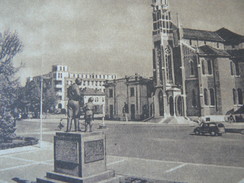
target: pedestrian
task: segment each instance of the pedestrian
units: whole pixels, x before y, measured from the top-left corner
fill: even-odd
[[[93,97],[90,97],[84,107],[85,114],[84,119],[85,117],[85,131],[86,133],[88,126],[89,128],[89,132],[92,132],[92,121],[94,121],[94,113],[95,107],[93,103],[93,99],[94,101]]]
[[[122,111],[123,112],[123,116],[125,117],[126,122],[128,122],[128,116],[129,110],[128,109],[128,105],[125,101],[124,104]]]
[[[70,86],[67,91],[68,101],[67,109],[68,109],[67,129],[66,132],[70,132],[72,127],[72,120],[74,120],[75,131],[80,131],[79,119],[80,111],[80,105],[82,101],[82,98],[80,92],[79,86],[81,85],[82,81],[80,78],[78,78],[74,81],[76,82]]]

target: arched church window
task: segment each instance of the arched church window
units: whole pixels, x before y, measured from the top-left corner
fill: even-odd
[[[231,75],[234,75],[234,65],[232,61],[230,63],[230,67]]]
[[[192,60],[190,60],[190,75],[194,75],[194,64]]]
[[[208,74],[212,75],[210,74],[214,73],[212,71],[212,61],[210,60],[207,61],[208,67]]]
[[[235,69],[237,77],[239,74],[240,76],[239,64],[237,61],[235,64]]]
[[[208,98],[208,91],[205,87],[204,92],[204,103],[205,105],[209,105]]]
[[[197,106],[196,94],[194,88],[192,91],[192,106],[195,107]]]
[[[203,58],[202,63],[202,74],[205,75],[205,60]]]
[[[172,73],[172,68],[171,53],[171,49],[168,45],[168,47],[166,47],[164,51],[165,55],[165,63],[166,71],[167,81],[172,82],[173,78]]]
[[[212,88],[208,91],[210,91],[210,105],[215,105],[215,96],[214,89]]]
[[[232,90],[233,94],[233,103],[236,104],[237,103],[236,98],[236,90],[234,89]]]
[[[242,91],[239,87],[237,90],[238,96],[238,102],[239,104],[243,104],[243,98]]]

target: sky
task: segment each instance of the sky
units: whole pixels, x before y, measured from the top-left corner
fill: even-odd
[[[143,76],[148,77],[152,76],[152,14],[151,0],[0,0],[0,33],[5,30],[16,31],[23,43],[24,47],[23,51],[17,56],[13,60],[16,66],[23,62],[24,66],[18,74],[23,85],[27,76],[34,76],[50,72],[52,65],[57,64],[67,65],[70,71],[78,72],[103,73],[114,73],[121,77],[138,73]],[[176,14],[178,13],[180,21],[183,27],[197,29],[214,31],[224,27],[244,36],[244,20],[244,0],[169,0],[170,8],[173,20],[176,24]]]

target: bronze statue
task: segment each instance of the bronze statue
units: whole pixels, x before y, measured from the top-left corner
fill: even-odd
[[[93,100],[94,100],[91,96],[88,100],[88,103],[85,104],[84,109],[85,115],[84,113],[85,117],[84,115],[85,121],[85,132],[87,132],[87,128],[89,125],[89,132],[92,132],[92,122],[94,119],[94,107]]]
[[[75,131],[80,131],[79,119],[80,115],[80,104],[82,100],[82,98],[80,92],[79,85],[81,85],[82,81],[80,78],[78,78],[74,81],[76,82],[70,86],[67,91],[68,97],[69,98],[67,107],[68,111],[67,128],[66,132],[70,132],[72,127],[72,118],[74,121]]]

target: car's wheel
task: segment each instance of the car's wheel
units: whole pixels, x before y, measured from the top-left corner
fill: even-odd
[[[195,130],[195,135],[200,135],[200,134],[199,130]]]
[[[243,129],[240,133],[243,135],[244,135],[244,131]]]
[[[228,122],[231,123],[235,122],[234,118],[232,117],[234,116],[230,116],[228,119]]]
[[[216,136],[216,132],[215,131],[211,131],[210,134],[212,136]]]

